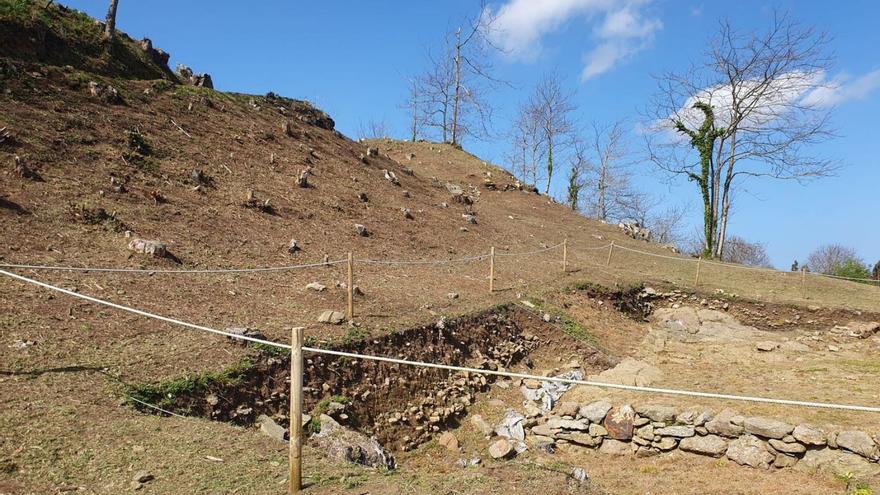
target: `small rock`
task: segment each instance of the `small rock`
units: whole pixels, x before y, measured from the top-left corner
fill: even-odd
[[[782,453],[789,454],[801,454],[806,451],[806,447],[799,443],[788,443],[781,440],[774,439],[770,439],[768,442],[771,447],[777,451]]]
[[[516,454],[510,442],[506,439],[500,439],[490,445],[489,449],[489,453],[492,458],[497,460],[509,458]]]
[[[787,423],[773,419],[761,417],[747,417],[743,425],[745,432],[766,438],[781,439],[792,432],[794,427]]]
[[[454,292],[451,292],[447,294],[447,298],[452,300],[457,299],[459,298],[459,294]]]
[[[306,289],[315,290],[313,291],[321,292],[325,290],[326,286],[317,282],[313,282],[306,285]]]
[[[161,258],[167,256],[167,248],[165,244],[158,241],[140,239],[138,238],[133,238],[128,245],[128,249],[140,253],[150,255],[157,258]]]
[[[411,209],[407,208],[402,208],[401,210],[405,219],[410,219],[410,220],[414,219]]]
[[[298,251],[300,250],[296,239],[291,239],[289,243],[288,249],[288,253],[290,254],[294,254]]]
[[[756,350],[763,352],[769,352],[774,350],[778,348],[779,344],[775,342],[769,341],[763,341],[756,344]]]
[[[355,228],[357,233],[359,236],[366,237],[370,235],[369,231],[368,230],[364,225],[360,224],[355,224]]]
[[[620,456],[632,454],[633,450],[629,443],[612,439],[608,439],[603,442],[599,449],[599,452],[609,455]]]
[[[601,423],[605,418],[608,412],[612,409],[612,405],[608,402],[604,401],[597,401],[580,407],[578,413],[582,418],[586,418],[592,423]],[[538,386],[540,386],[539,382]]]
[[[133,478],[133,481],[139,483],[146,483],[154,479],[154,475],[144,470],[136,472]]]
[[[589,482],[589,478],[586,472],[583,468],[574,468],[572,472],[569,476],[574,481],[581,484]]]
[[[337,324],[341,324],[345,319],[345,314],[341,312],[337,311],[330,310],[326,310],[318,317],[318,322],[322,323]]]
[[[453,451],[458,451],[459,447],[459,442],[456,436],[452,432],[447,431],[440,436],[438,440],[438,444],[444,447],[448,450]]]

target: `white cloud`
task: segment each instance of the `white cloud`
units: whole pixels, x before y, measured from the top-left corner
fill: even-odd
[[[558,29],[571,19],[580,18],[587,24],[600,19],[597,25],[593,25],[593,33],[598,45],[583,55],[585,66],[581,79],[586,80],[608,71],[621,61],[644,48],[663,24],[657,19],[645,19],[640,9],[652,0],[508,0],[495,11],[495,40],[511,57],[522,60],[534,60],[541,51],[543,37]]]
[[[869,95],[880,88],[880,68],[854,79],[846,75],[841,75],[817,88],[810,92],[804,99],[806,104],[813,104],[821,106],[834,106],[852,100],[859,100],[867,98]]]

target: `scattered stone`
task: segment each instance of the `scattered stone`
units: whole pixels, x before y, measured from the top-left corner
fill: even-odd
[[[308,179],[311,174],[312,167],[308,166],[301,171],[297,178],[297,185],[302,188],[308,188],[309,184]]]
[[[589,483],[590,480],[586,472],[583,468],[574,468],[569,476],[571,480],[580,484],[584,484]]]
[[[477,220],[475,215],[471,214],[462,214],[462,218],[464,218],[467,223],[472,224],[477,224]]]
[[[183,64],[178,63],[176,67],[176,72],[183,83],[188,85],[213,89],[213,84],[211,76],[207,73],[199,74],[194,73],[191,68]]]
[[[497,460],[512,458],[515,454],[515,451],[509,440],[505,439],[501,439],[494,442],[490,445],[488,450],[491,457]]]
[[[769,469],[771,463],[775,460],[775,456],[767,451],[764,443],[756,437],[749,435],[743,435],[729,443],[726,454],[729,459],[739,464],[756,468]]]
[[[720,437],[715,435],[708,435],[704,436],[694,436],[682,439],[678,445],[681,450],[707,456],[720,457],[727,451],[728,445],[727,441]]]
[[[367,237],[371,234],[370,233],[367,228],[363,225],[361,224],[355,224],[355,228],[358,235],[363,237]]]
[[[99,83],[95,81],[90,81],[88,84],[91,95],[98,98],[104,102],[110,104],[122,104],[123,100],[118,91],[112,86]]]
[[[401,210],[405,219],[409,219],[410,220],[414,219],[411,209],[407,208],[402,208]]]
[[[154,480],[154,475],[144,470],[136,472],[132,480],[133,481],[139,483],[146,483],[150,481]]]
[[[654,447],[662,451],[666,451],[674,449],[678,445],[678,441],[676,438],[668,437],[660,437],[660,440],[655,440],[652,444]]]
[[[296,239],[291,239],[288,246],[288,253],[290,254],[294,254],[301,249],[298,247],[298,243]]]
[[[383,171],[385,179],[392,183],[393,184],[398,186],[401,184],[400,183],[396,176],[392,171],[385,169]]]
[[[438,444],[444,447],[448,450],[453,451],[458,451],[459,447],[459,442],[456,436],[452,432],[447,431],[440,436],[438,440]]]
[[[337,325],[342,323],[345,319],[345,314],[341,312],[337,311],[330,310],[326,310],[319,316],[318,321],[320,323],[324,323],[333,324]]]
[[[763,341],[756,344],[756,350],[763,352],[769,352],[774,350],[778,348],[779,344],[775,342],[769,341]]]
[[[288,430],[275,422],[273,419],[266,415],[262,414],[257,417],[257,422],[262,433],[272,438],[282,442],[288,441]]]
[[[357,196],[360,201],[365,203],[369,202],[369,199],[366,193],[362,192],[359,192]]]
[[[514,410],[508,409],[503,419],[495,428],[495,433],[502,437],[503,437],[521,442],[525,439],[524,423],[525,417]]]
[[[317,282],[313,282],[306,285],[306,289],[315,290],[313,291],[321,292],[325,290],[326,286]]]
[[[367,157],[378,157],[379,155],[379,149],[376,147],[368,147],[366,153]]]
[[[448,192],[454,196],[459,196],[463,194],[464,193],[463,189],[459,186],[455,184],[446,182],[446,188]]]
[[[588,433],[594,437],[603,437],[608,435],[608,431],[602,426],[598,424],[593,423],[589,425]]]
[[[765,438],[781,439],[793,432],[794,426],[784,422],[773,419],[761,417],[749,417],[744,420],[743,425],[745,432]]]
[[[345,428],[328,415],[322,414],[319,419],[321,431],[311,436],[311,442],[317,447],[325,451],[328,457],[339,462],[350,462],[371,467],[380,467],[391,470],[395,469],[396,465],[394,457],[383,448],[376,440],[356,431]]]
[[[140,253],[146,254],[158,258],[164,258],[167,254],[167,248],[165,244],[158,241],[140,239],[138,238],[133,238],[128,245],[128,249]]]

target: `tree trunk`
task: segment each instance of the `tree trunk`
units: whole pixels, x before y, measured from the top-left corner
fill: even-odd
[[[547,182],[545,190],[545,194],[549,196],[549,191],[551,183],[553,171],[553,146],[552,139],[548,139],[548,146],[547,167],[548,173]]]
[[[730,203],[730,192],[732,184],[735,161],[736,145],[736,133],[733,133],[731,137],[730,154],[722,193],[723,197],[720,216],[720,223],[717,229],[717,239],[715,253],[715,257],[719,259],[723,259],[724,246],[726,237],[727,222]]]
[[[607,222],[607,208],[606,204],[607,184],[607,162],[603,159],[600,168],[598,187],[597,216],[600,221]]]
[[[118,0],[110,0],[109,6],[105,22],[104,36],[106,40],[111,40],[115,35],[116,16],[117,14]]]
[[[454,69],[455,73],[454,78],[453,106],[451,128],[451,143],[454,145],[458,144],[458,118],[460,95],[461,69],[461,42],[460,38],[461,30],[459,29],[456,33],[456,42],[454,62]]]

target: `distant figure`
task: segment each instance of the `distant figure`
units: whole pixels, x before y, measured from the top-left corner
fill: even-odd
[[[791,271],[793,272],[795,272],[799,271],[799,264],[797,260],[796,260],[792,263],[791,267]]]

